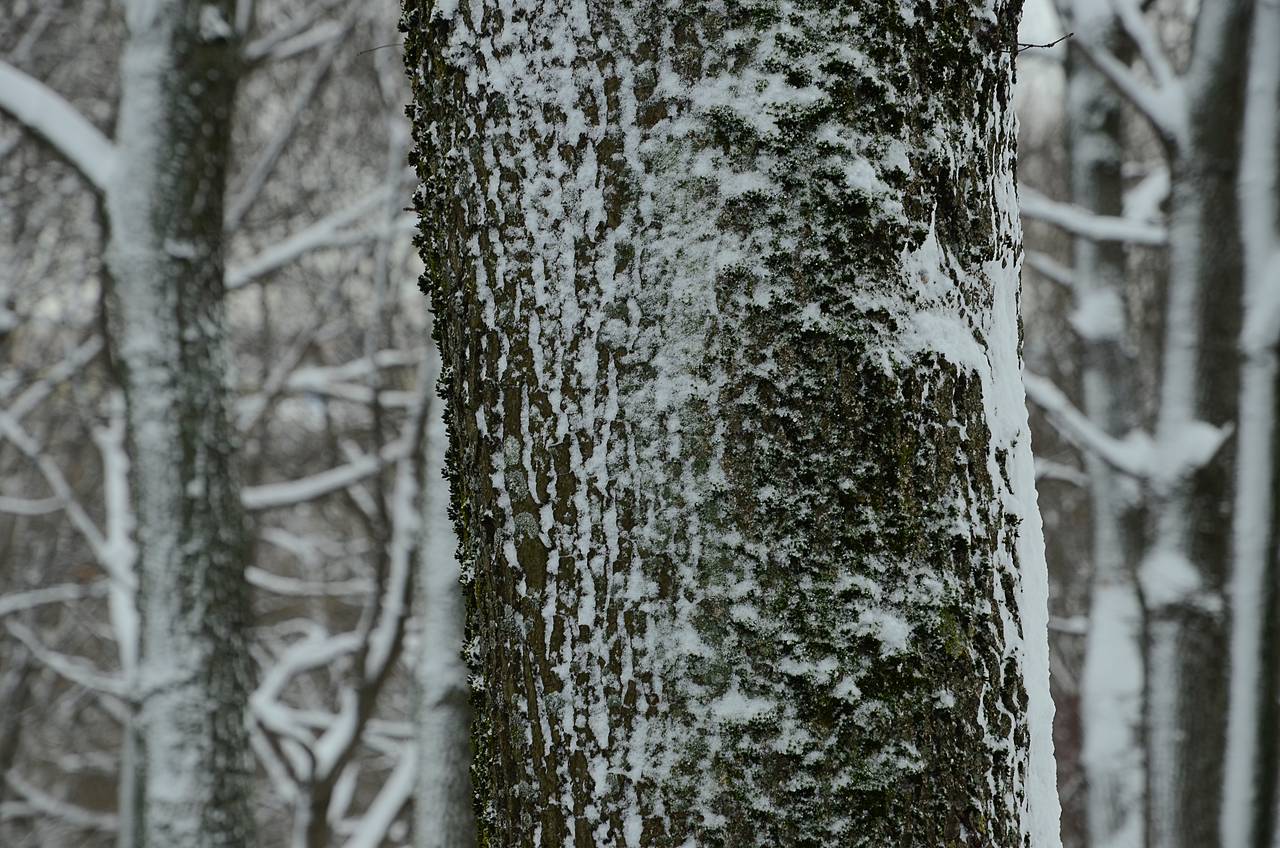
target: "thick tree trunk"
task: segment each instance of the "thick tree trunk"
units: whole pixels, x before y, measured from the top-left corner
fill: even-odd
[[[129,38],[122,64],[122,95],[116,138],[120,163],[106,196],[111,229],[108,256],[113,282],[113,345],[125,370],[139,556],[141,626],[140,681],[137,739],[142,746],[137,844],[153,848],[181,846],[243,846],[251,842],[251,764],[244,710],[253,675],[247,649],[248,607],[243,571],[249,551],[233,461],[236,437],[228,417],[227,369],[223,319],[223,192],[237,61],[232,30],[233,2],[154,1],[128,3]]]
[[[1095,452],[1083,455],[1089,481],[1092,572],[1089,582],[1089,610],[1081,688],[1083,744],[1082,761],[1087,782],[1087,819],[1090,848],[1142,848],[1144,844],[1145,774],[1142,724],[1143,702],[1143,615],[1136,580],[1136,566],[1143,550],[1141,496],[1136,482],[1121,475]],[[1125,288],[1127,277],[1125,246],[1119,242],[1099,242],[1078,236],[1073,247],[1073,323],[1081,345],[1083,411],[1100,429],[1120,440],[1139,424],[1133,349],[1127,331]],[[1097,214],[1117,216],[1123,214],[1123,100],[1094,66],[1073,47],[1067,54],[1067,121],[1070,187],[1074,203]],[[1107,30],[1089,35],[1089,42],[1107,45],[1121,58],[1126,54],[1116,24],[1109,16],[1096,20],[1086,0],[1080,14],[1073,14],[1075,3],[1067,5],[1070,28],[1101,24]]]
[[[1225,591],[1231,547],[1233,440],[1204,461],[1216,439],[1205,425],[1228,426],[1235,420],[1240,373],[1238,348],[1242,267],[1236,188],[1246,61],[1251,0],[1225,0],[1202,6],[1197,23],[1192,63],[1184,82],[1189,111],[1188,136],[1171,147],[1170,274],[1166,306],[1160,402],[1155,439],[1165,476],[1156,480],[1152,546],[1142,565],[1141,579],[1148,616],[1148,682],[1149,844],[1163,848],[1209,848],[1219,845],[1220,793],[1204,788],[1222,786],[1227,704],[1228,624]]]
[[[476,774],[484,803],[481,840],[493,845],[846,845],[1049,846],[1057,843],[1047,675],[1045,575],[1019,366],[1017,298],[1019,235],[1013,189],[1014,130],[1009,101],[1017,17],[1015,3],[724,3],[406,2],[428,276],[440,322],[452,438],[451,466],[479,687]]]

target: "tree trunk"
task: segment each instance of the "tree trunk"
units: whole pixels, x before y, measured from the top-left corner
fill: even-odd
[[[1242,355],[1232,531],[1230,681],[1221,824],[1222,848],[1272,848],[1276,843],[1276,795],[1280,762],[1280,666],[1277,624],[1280,620],[1280,432],[1276,422],[1280,404],[1280,366],[1277,361],[1280,327],[1274,317],[1280,313],[1280,163],[1280,52],[1280,8],[1261,2],[1255,8],[1251,37],[1239,179],[1239,203],[1244,265]]]
[[[248,597],[243,575],[249,547],[233,462],[237,438],[229,419],[223,302],[223,196],[237,61],[232,2],[154,1],[127,5],[128,41],[122,64],[122,95],[116,138],[120,158],[116,177],[108,190],[113,346],[124,367],[139,551],[141,635],[138,729],[143,771],[137,844],[153,848],[181,846],[242,846],[251,843],[251,762],[244,712],[253,673],[248,653]]]
[[[470,777],[471,749],[469,740],[471,717],[467,672],[461,653],[464,636],[464,605],[455,555],[456,539],[449,523],[444,495],[448,482],[442,477],[446,435],[439,412],[434,413],[427,438],[423,533],[418,565],[418,610],[422,622],[417,711],[418,773],[415,800],[415,848],[473,848],[477,842],[473,809],[474,793]]]
[[[1156,480],[1152,546],[1141,568],[1141,582],[1148,614],[1148,682],[1149,844],[1163,848],[1210,848],[1219,845],[1220,793],[1205,788],[1222,786],[1227,707],[1228,623],[1225,594],[1231,539],[1233,443],[1230,439],[1206,462],[1201,449],[1215,440],[1204,424],[1221,427],[1235,420],[1240,373],[1238,348],[1242,268],[1236,188],[1246,59],[1251,0],[1226,0],[1202,6],[1196,25],[1192,63],[1184,79],[1189,114],[1187,138],[1171,146],[1170,275],[1167,298],[1160,402],[1155,439],[1165,476]]]
[[[1135,482],[1122,476],[1095,452],[1084,452],[1089,483],[1092,572],[1089,582],[1089,610],[1081,684],[1083,744],[1082,761],[1087,782],[1087,817],[1090,848],[1144,848],[1145,773],[1142,722],[1144,673],[1142,611],[1136,580],[1136,565],[1143,551],[1141,495]],[[1127,277],[1125,248],[1122,242],[1099,242],[1077,236],[1073,246],[1073,324],[1081,345],[1083,410],[1090,420],[1111,436],[1121,440],[1139,424],[1133,350],[1127,331],[1125,288]],[[1067,53],[1067,123],[1070,186],[1074,203],[1097,214],[1117,216],[1123,214],[1123,100],[1099,71],[1073,48]],[[1080,15],[1069,15],[1072,29],[1100,22],[1107,30],[1090,35],[1090,42],[1110,46],[1121,59],[1126,56],[1114,20],[1092,21],[1087,6]]]
[[[1014,126],[1009,104],[1018,4],[687,2],[675,4],[405,2],[428,276],[439,321],[452,440],[450,461],[477,679],[476,763],[483,845],[1046,846],[1058,844],[1047,676],[1046,581],[1020,372],[1017,288],[1020,241],[1013,187]]]

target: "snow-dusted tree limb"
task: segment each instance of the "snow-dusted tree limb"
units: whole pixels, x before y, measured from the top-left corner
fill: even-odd
[[[86,689],[110,696],[126,703],[131,696],[118,678],[100,671],[83,658],[67,655],[49,648],[26,626],[12,620],[6,620],[4,624],[8,632],[25,646],[37,661],[59,676]]]
[[[1151,73],[1157,86],[1163,90],[1177,84],[1177,77],[1167,55],[1156,34],[1134,0],[1111,0],[1117,18],[1126,34],[1137,48],[1139,54]]]
[[[111,572],[112,560],[107,554],[105,537],[76,497],[60,467],[35,439],[6,411],[0,411],[0,436],[12,444],[34,464],[64,509],[72,525],[81,535],[94,553],[96,559],[115,579],[131,582],[128,575]]]
[[[283,33],[276,33],[250,43],[245,51],[246,60],[251,64],[256,64],[266,61],[276,61],[293,57],[326,44],[340,37],[344,31],[342,25],[336,21],[322,21],[285,38]]]
[[[417,756],[413,745],[408,745],[372,803],[346,843],[344,848],[377,848],[384,843],[390,828],[412,794],[415,777]]]
[[[349,597],[366,593],[370,587],[370,581],[363,579],[357,579],[333,581],[310,581],[278,575],[257,567],[251,566],[246,569],[246,578],[251,585],[259,589],[276,595],[292,597]]]
[[[1120,441],[1104,432],[1075,407],[1062,391],[1048,379],[1024,371],[1023,380],[1028,399],[1042,409],[1049,420],[1062,435],[1080,448],[1091,452],[1122,473],[1141,479],[1149,475],[1150,436],[1136,432]]]
[[[101,457],[103,472],[103,502],[105,514],[105,538],[99,556],[108,575],[127,576],[128,580],[112,579],[109,597],[109,616],[116,637],[123,675],[127,684],[132,684],[137,669],[140,625],[136,593],[136,571],[137,548],[133,538],[136,523],[132,505],[128,476],[130,464],[126,448],[125,400],[121,391],[114,391],[108,401],[109,416],[108,425],[94,429],[93,439]]]
[[[18,516],[36,516],[49,514],[59,511],[63,508],[62,502],[57,498],[42,498],[36,499],[5,496],[0,496],[0,513]]]
[[[1022,185],[1019,189],[1019,201],[1020,211],[1024,218],[1052,224],[1073,235],[1097,241],[1121,242],[1140,245],[1159,246],[1167,243],[1167,232],[1164,227],[1145,222],[1114,216],[1100,215],[1078,206],[1050,199],[1033,189]]]
[[[1072,269],[1045,253],[1039,251],[1029,250],[1024,253],[1024,264],[1048,280],[1071,291],[1077,284],[1075,273]]]
[[[376,190],[346,208],[336,211],[266,249],[255,257],[242,264],[230,267],[225,278],[228,291],[240,288],[295,261],[306,254],[321,249],[341,247],[373,240],[384,235],[381,227],[346,229],[367,216],[390,196],[391,189],[385,187]],[[414,225],[409,215],[395,224],[398,231],[410,232]]]
[[[1037,457],[1035,461],[1036,480],[1050,480],[1067,483],[1077,486],[1085,486],[1088,482],[1088,476],[1084,471],[1073,465],[1044,459]]]
[[[1188,132],[1189,117],[1181,80],[1175,77],[1168,85],[1154,87],[1139,79],[1132,69],[1116,58],[1107,48],[1083,36],[1076,40],[1083,54],[1098,71],[1142,114],[1165,141],[1175,146],[1184,145]]]
[[[117,157],[113,143],[62,96],[38,80],[5,62],[0,61],[0,109],[46,141],[67,160],[100,192],[106,192],[115,170]]]
[[[1168,197],[1171,185],[1168,166],[1160,165],[1149,170],[1138,183],[1124,192],[1123,207],[1123,215],[1127,220],[1148,221],[1157,221],[1161,219],[1161,206]]]
[[[52,604],[66,603],[89,598],[97,598],[105,595],[108,589],[106,582],[98,580],[86,583],[69,583],[50,586],[0,596],[0,618]]]
[[[228,203],[224,219],[224,228],[229,232],[236,231],[264,188],[282,154],[332,67],[343,41],[343,36],[352,29],[359,6],[353,3],[339,26],[339,32],[326,42],[297,89],[289,113],[252,166],[241,188]]]
[[[242,501],[247,510],[259,511],[290,506],[312,500],[356,484],[407,455],[410,447],[401,440],[387,446],[379,457],[365,456],[345,465],[299,479],[247,487],[242,492]]]
[[[102,349],[102,338],[95,334],[76,347],[61,361],[47,369],[43,375],[23,390],[8,408],[8,413],[15,421],[19,422],[38,407],[59,385],[78,374]]]
[[[118,828],[118,818],[114,815],[92,811],[56,797],[32,783],[14,771],[7,771],[4,776],[5,783],[36,813],[59,821],[71,826],[111,833]]]
[[[248,43],[243,52],[245,59],[252,64],[264,61],[285,58],[295,54],[286,50],[285,45],[315,37],[315,32],[338,23],[323,20],[324,16],[350,0],[325,0],[310,4],[306,14],[302,14],[282,25],[273,31]]]

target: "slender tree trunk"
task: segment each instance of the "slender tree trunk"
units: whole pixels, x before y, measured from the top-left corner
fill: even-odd
[[[1157,479],[1152,546],[1142,565],[1142,586],[1149,615],[1148,682],[1149,844],[1161,848],[1209,848],[1219,845],[1220,792],[1205,790],[1223,784],[1229,627],[1224,593],[1230,555],[1234,444],[1231,440],[1204,462],[1216,438],[1206,424],[1221,427],[1234,421],[1239,387],[1238,347],[1242,267],[1236,188],[1244,82],[1251,0],[1225,0],[1202,6],[1196,25],[1192,64],[1184,79],[1190,119],[1188,137],[1171,149],[1170,277],[1167,295],[1160,403],[1155,438],[1165,477]]]
[[[1084,769],[1088,786],[1087,821],[1091,848],[1142,848],[1144,842],[1143,656],[1142,611],[1134,568],[1142,550],[1140,491],[1133,481],[1123,477],[1097,454],[1086,452],[1084,459],[1089,480],[1092,572],[1090,579],[1088,627],[1081,684]],[[1110,435],[1121,439],[1138,424],[1134,357],[1128,336],[1124,292],[1127,276],[1124,244],[1076,238],[1073,251],[1075,328],[1081,344],[1083,408],[1087,417]],[[1117,216],[1123,214],[1123,101],[1104,77],[1075,49],[1070,49],[1067,68],[1067,123],[1072,201],[1094,213]],[[1103,19],[1108,29],[1089,38],[1125,56],[1114,21]],[[1088,8],[1070,26],[1089,25]]]
[[[1277,427],[1280,329],[1265,317],[1280,313],[1280,99],[1280,11],[1274,4],[1260,3],[1255,7],[1249,58],[1239,182],[1239,202],[1244,264],[1244,320],[1235,479],[1230,597],[1231,605],[1230,688],[1221,820],[1222,848],[1272,848],[1276,843],[1276,796],[1280,758],[1280,671],[1277,624],[1280,619],[1280,569],[1277,530],[1280,525],[1280,431]]]
[[[476,843],[473,790],[470,775],[471,756],[470,737],[471,711],[467,672],[461,653],[464,637],[464,605],[455,554],[456,538],[447,516],[447,482],[442,475],[446,436],[443,418],[436,412],[428,432],[422,544],[419,549],[418,608],[422,624],[417,706],[418,782],[415,800],[415,848],[472,848]]]
[[[849,2],[457,3],[406,2],[428,274],[440,323],[452,439],[451,469],[478,676],[475,773],[483,800],[482,845],[1056,846],[1057,816],[1049,723],[1044,565],[1019,364],[1018,251],[1010,96],[1018,4]]]
[[[232,0],[199,3],[180,0],[134,1],[127,6],[128,42],[122,62],[122,94],[116,140],[120,158],[115,180],[108,190],[114,348],[125,370],[133,490],[136,499],[141,636],[138,729],[142,771],[137,844],[154,848],[182,846],[245,846],[252,841],[251,764],[244,712],[253,672],[247,650],[248,608],[244,573],[248,541],[233,460],[237,439],[228,417],[227,370],[223,313],[223,194],[237,63]]]

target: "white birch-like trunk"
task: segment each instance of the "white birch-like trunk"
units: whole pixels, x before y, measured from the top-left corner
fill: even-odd
[[[136,740],[141,749],[135,844],[149,848],[186,848],[248,845],[253,831],[250,803],[252,768],[244,712],[253,673],[248,654],[248,603],[243,574],[249,550],[234,463],[235,431],[228,418],[228,368],[223,313],[222,203],[237,64],[232,1],[135,0],[127,4],[128,39],[121,66],[121,100],[116,136],[118,163],[107,189],[112,346],[125,372],[132,485],[136,506],[141,627]]]
[[[1221,848],[1271,848],[1276,837],[1275,811],[1278,749],[1277,670],[1277,489],[1280,485],[1280,468],[1277,464],[1277,329],[1273,318],[1280,303],[1280,112],[1280,7],[1270,2],[1256,5],[1250,43],[1239,188],[1244,264],[1244,321],[1240,347],[1243,358],[1239,400],[1230,587],[1231,627],[1228,715],[1221,820]]]

